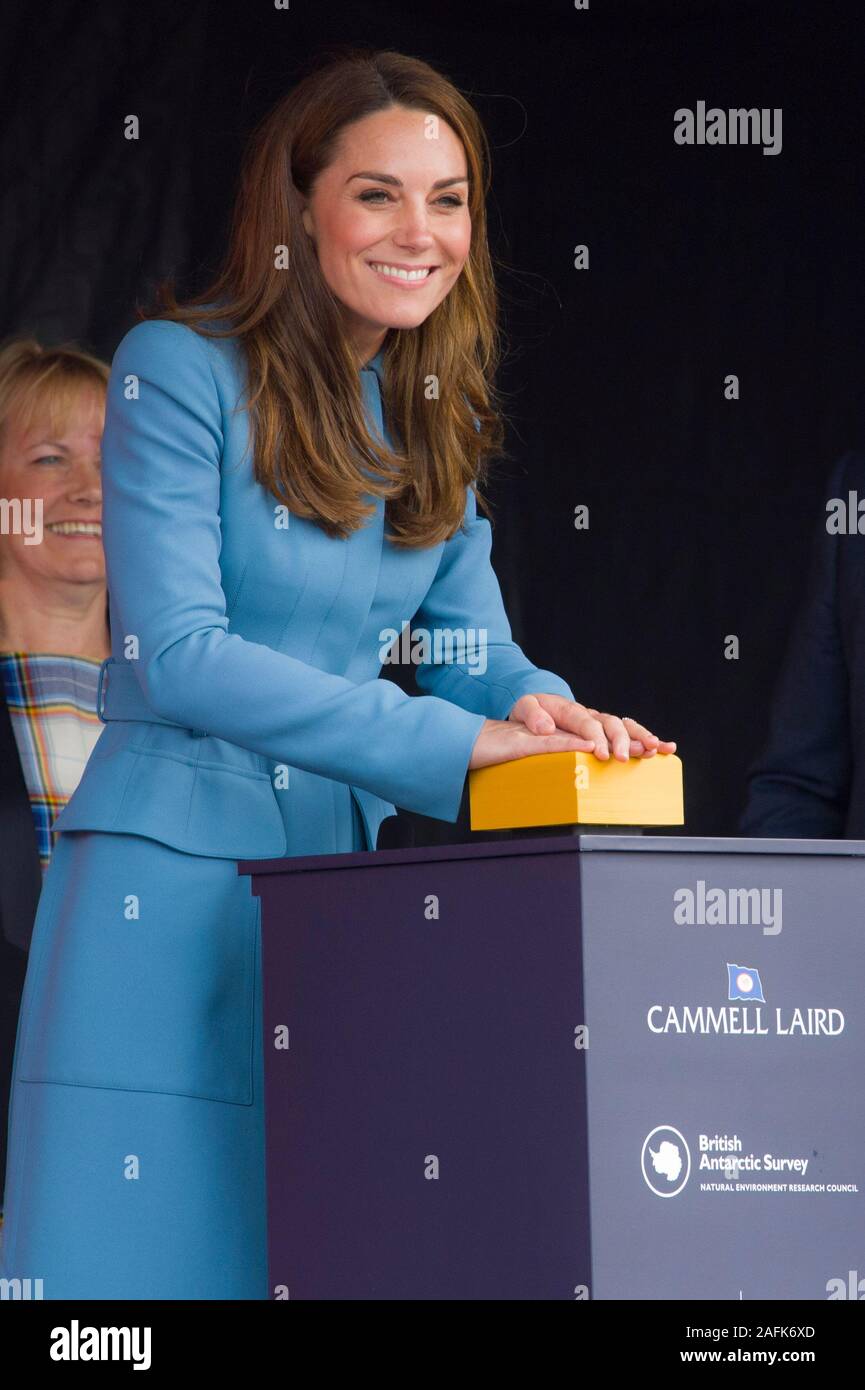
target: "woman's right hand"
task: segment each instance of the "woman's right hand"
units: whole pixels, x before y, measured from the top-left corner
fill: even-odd
[[[589,752],[594,750],[595,742],[563,731],[543,735],[532,733],[524,724],[507,720],[486,719],[475,741],[469,764],[471,770],[539,754],[575,750]]]

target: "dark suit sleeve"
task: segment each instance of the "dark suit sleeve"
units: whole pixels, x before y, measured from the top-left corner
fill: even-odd
[[[839,562],[845,537],[827,533],[825,516],[820,519],[813,542],[805,600],[796,616],[772,702],[769,737],[762,755],[750,766],[748,799],[739,823],[744,835],[802,838],[843,838],[850,782],[851,755],[849,711],[849,673],[842,642],[838,595]],[[845,496],[848,455],[843,456],[829,475],[827,498]]]

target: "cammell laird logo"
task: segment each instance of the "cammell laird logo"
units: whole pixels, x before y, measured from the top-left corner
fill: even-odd
[[[715,1007],[709,1004],[653,1003],[647,1011],[647,1027],[653,1034],[690,1034],[763,1037],[771,1035],[781,1037],[814,1036],[837,1037],[843,1032],[845,1024],[844,1013],[836,1007],[809,1005],[767,1007],[760,973],[757,968],[727,962],[727,1003]]]
[[[759,971],[755,968],[728,963],[728,1000],[748,1000],[766,1003]]]

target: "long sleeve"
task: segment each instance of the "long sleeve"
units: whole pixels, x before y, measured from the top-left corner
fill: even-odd
[[[134,633],[139,642],[139,657],[131,663],[148,705],[164,718],[316,774],[356,785],[407,809],[445,820],[456,820],[471,752],[484,718],[436,696],[410,697],[384,678],[355,683],[229,631],[220,567],[220,462],[223,443],[221,402],[207,347],[194,331],[173,322],[153,320],[136,325],[122,340],[112,365],[103,448],[104,541],[111,602],[121,621],[123,639]]]
[[[745,835],[816,838],[843,838],[850,782],[851,756],[849,728],[849,676],[840,633],[837,587],[837,572],[842,538],[826,532],[825,518],[820,521],[813,543],[806,597],[794,623],[785,658],[772,700],[769,737],[766,748],[749,769],[749,799],[740,820],[740,831]],[[829,480],[829,497],[844,496],[846,455],[835,466]]]
[[[419,665],[415,677],[420,688],[489,718],[505,719],[522,694],[540,692],[563,695],[570,700],[576,699],[569,685],[559,676],[533,665],[513,639],[491,557],[492,534],[489,520],[478,516],[475,491],[468,487],[463,528],[445,543],[436,575],[413,622],[412,629],[426,629],[433,635],[450,631],[465,637],[464,660],[450,660],[442,642],[442,662],[426,661]]]

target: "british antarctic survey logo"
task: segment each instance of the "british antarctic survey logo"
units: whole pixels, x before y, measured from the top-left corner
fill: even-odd
[[[737,1195],[759,1192],[783,1193],[797,1196],[824,1193],[858,1195],[858,1184],[850,1181],[830,1183],[821,1180],[807,1180],[811,1159],[802,1154],[782,1155],[768,1151],[760,1153],[745,1150],[742,1138],[736,1133],[699,1133],[695,1140],[695,1151],[700,1160],[694,1165],[698,1173],[697,1190],[701,1193]],[[654,1127],[643,1142],[641,1153],[641,1168],[644,1181],[654,1195],[664,1198],[679,1196],[688,1182],[692,1171],[691,1151],[683,1133],[672,1126],[663,1125]],[[703,1174],[715,1176],[704,1181]]]
[[[652,1192],[661,1197],[677,1196],[684,1188],[690,1176],[691,1166],[690,1152],[684,1136],[676,1129],[670,1126],[657,1126],[645,1139],[642,1150],[641,1163],[644,1180]]]

